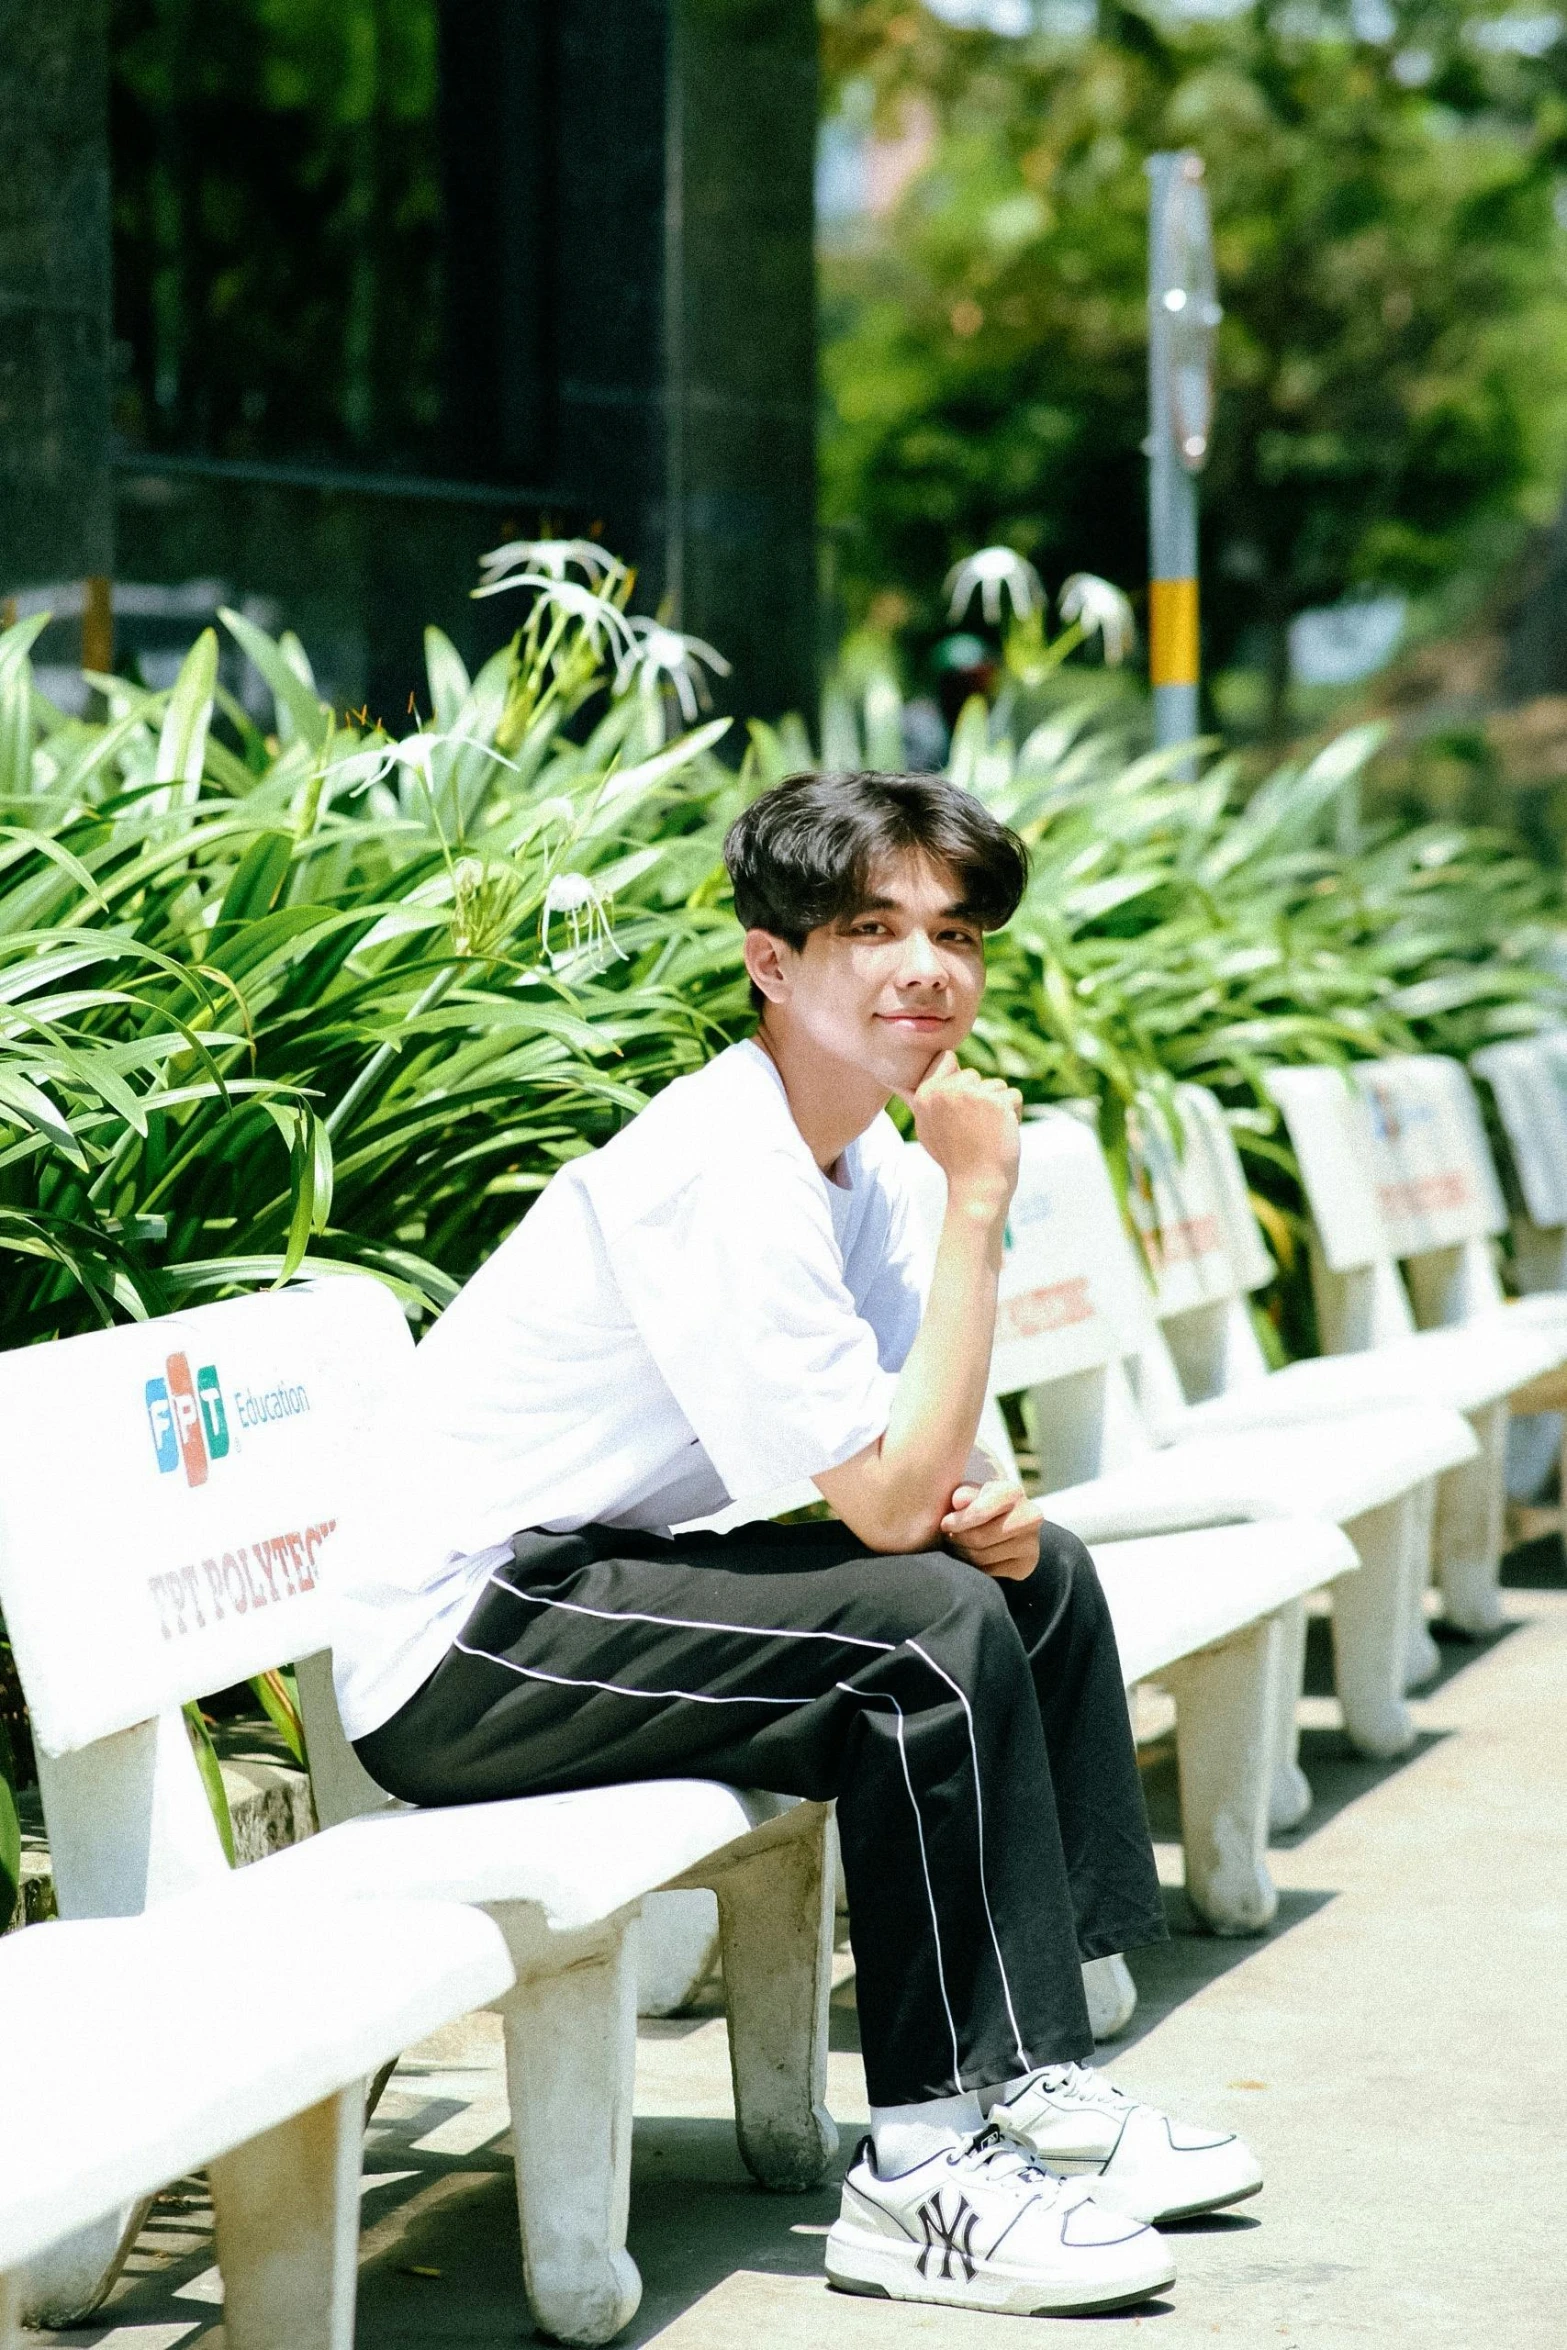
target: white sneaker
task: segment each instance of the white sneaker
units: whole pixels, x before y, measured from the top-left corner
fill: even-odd
[[[834,2288],[855,2294],[941,2303],[1001,2313],[1064,2315],[1140,2303],[1174,2282],[1174,2260],[1154,2231],[1100,2209],[1086,2182],[1063,2181],[1042,2170],[995,2130],[889,2178],[878,2175],[871,2139],[864,2140],[844,2181],[841,2212],[826,2242],[826,2272]]]
[[[1260,2164],[1239,2136],[1183,2126],[1155,2108],[1135,2102],[1092,2069],[1074,2064],[1051,2068],[1034,2076],[1011,2102],[993,2106],[989,2120],[1026,2155],[1057,2173],[1090,2179],[1095,2201],[1106,2209],[1152,2224],[1219,2209],[1252,2196],[1263,2184]]]

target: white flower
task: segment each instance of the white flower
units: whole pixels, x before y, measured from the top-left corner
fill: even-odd
[[[541,604],[578,621],[596,652],[602,639],[607,640],[607,650],[619,665],[634,657],[635,641],[627,616],[611,598],[579,582],[534,571],[527,571],[494,581],[471,592],[476,599],[514,589],[530,588],[536,590]]]
[[[720,677],[731,674],[730,663],[710,644],[643,617],[633,617],[628,624],[637,641],[636,650],[623,660],[617,683],[622,686],[631,678],[649,691],[655,691],[660,678],[667,679],[675,693],[686,724],[695,724],[701,708],[711,704],[701,664]]]
[[[542,950],[553,971],[575,965],[583,967],[584,976],[602,968],[611,958],[626,959],[615,941],[605,900],[588,875],[565,871],[554,876],[548,884],[543,903],[540,932]],[[558,951],[551,949],[550,937],[552,917],[562,915],[566,929],[566,946]]]
[[[465,856],[452,867],[452,944],[459,955],[485,958],[503,953],[513,933],[513,919],[524,885],[516,869],[498,860],[489,862]]]
[[[593,541],[580,539],[515,540],[480,556],[480,569],[486,584],[482,592],[493,592],[503,583],[504,575],[520,568],[558,580],[564,579],[574,564],[592,585],[618,578],[625,569],[618,559]]]
[[[397,740],[389,746],[389,761],[428,776],[431,754],[440,743],[448,738],[442,735],[420,731]]]
[[[1058,604],[1062,620],[1079,624],[1084,638],[1097,634],[1101,640],[1105,663],[1118,666],[1133,649],[1136,635],[1134,617],[1129,600],[1116,586],[1095,574],[1075,573],[1064,583]]]
[[[962,619],[978,589],[984,621],[993,625],[1000,623],[1003,588],[1008,592],[1016,617],[1026,619],[1045,605],[1043,585],[1033,565],[1011,548],[999,545],[982,549],[954,566],[944,584],[952,621]]]

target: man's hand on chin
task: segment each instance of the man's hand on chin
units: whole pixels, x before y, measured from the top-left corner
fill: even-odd
[[[1026,1579],[1038,1565],[1039,1529],[1045,1516],[1041,1502],[1027,1497],[1016,1481],[995,1477],[982,1484],[965,1483],[955,1488],[940,1530],[948,1548],[987,1575],[1001,1579]]]

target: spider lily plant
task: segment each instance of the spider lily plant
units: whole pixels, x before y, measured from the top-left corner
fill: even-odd
[[[547,571],[516,642],[472,678],[439,631],[426,640],[431,717],[402,741],[339,722],[316,695],[302,651],[225,616],[275,698],[270,737],[227,704],[227,740],[215,730],[217,639],[206,633],[165,695],[114,682],[108,719],[91,725],[52,710],[30,677],[26,625],[0,642],[0,1156],[0,1343],[11,1345],[289,1275],[305,1264],[358,1264],[391,1281],[416,1317],[438,1308],[562,1160],[613,1130],[659,1083],[706,1056],[725,960],[706,955],[719,915],[684,902],[713,857],[705,841],[693,872],[681,842],[735,786],[713,755],[722,719],[665,742],[629,675],[617,690],[618,580],[565,599]],[[594,952],[562,957],[551,919],[584,929]],[[566,732],[598,693],[596,722]]]
[[[429,714],[400,738],[341,719],[318,696],[304,647],[227,613],[223,623],[271,693],[273,726],[264,734],[220,685],[217,636],[204,633],[166,693],[106,678],[102,719],[69,718],[40,692],[29,661],[44,615],[0,634],[0,1345],[13,1346],[332,1266],[366,1269],[392,1285],[416,1323],[440,1308],[563,1161],[602,1142],[656,1090],[746,1026],[746,991],[719,850],[725,824],[750,793],[816,761],[803,723],[753,724],[739,773],[717,756],[730,722],[698,715],[713,649],[628,615],[631,574],[592,542],[540,541],[495,550],[479,590],[525,598],[515,640],[472,676],[441,631],[426,632]],[[970,1050],[1036,1100],[1091,1095],[1123,1183],[1137,1117],[1175,1123],[1175,1082],[1199,1078],[1226,1101],[1281,1262],[1299,1225],[1299,1179],[1263,1084],[1269,1066],[1417,1049],[1456,1051],[1562,1014],[1558,886],[1507,837],[1444,823],[1364,831],[1355,796],[1376,732],[1353,732],[1252,789],[1222,757],[1188,784],[1176,753],[1144,755],[1092,699],[1013,736],[1020,697],[1005,687],[996,713],[972,702],[954,730],[949,771],[1025,835],[1034,874],[1019,915],[991,947],[992,981]],[[903,712],[895,681],[882,671],[833,684],[824,704],[825,763],[902,765]],[[1013,676],[1045,645],[1037,579],[978,560],[951,591],[1009,600]],[[1068,583],[1051,661],[1095,626],[1107,657],[1124,648],[1124,616],[1087,580]],[[16,1867],[0,1755],[0,1908]],[[258,1692],[286,1741],[298,1737],[290,1690]]]

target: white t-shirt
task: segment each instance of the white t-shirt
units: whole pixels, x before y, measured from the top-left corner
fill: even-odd
[[[844,1153],[833,1181],[816,1167],[768,1055],[747,1041],[665,1090],[605,1147],[562,1168],[523,1222],[468,1283],[416,1350],[406,1412],[382,1449],[377,1504],[339,1568],[335,1682],[346,1731],[360,1738],[387,1721],[437,1667],[517,1531],[608,1524],[658,1531],[766,1495],[847,1461],[885,1431],[895,1382],[920,1323],[922,1255],[905,1188],[903,1143],[884,1114]]]

